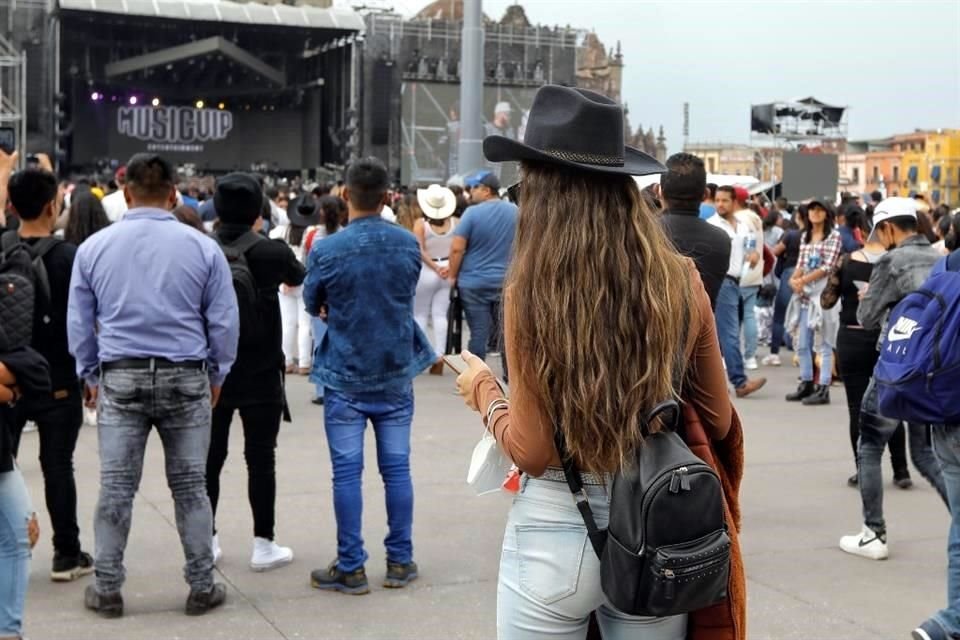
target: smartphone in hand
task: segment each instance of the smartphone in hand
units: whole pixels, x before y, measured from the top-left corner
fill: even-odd
[[[468,366],[464,359],[458,354],[454,355],[444,355],[443,358],[444,363],[455,373],[459,375],[468,369]]]

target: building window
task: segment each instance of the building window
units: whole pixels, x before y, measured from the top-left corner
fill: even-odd
[[[708,161],[708,172],[711,173],[715,173],[716,171],[715,163],[715,159],[713,158],[709,158]]]
[[[857,185],[860,181],[859,167],[854,167],[852,170],[852,182]]]
[[[874,183],[878,183],[879,181],[879,170],[878,166],[874,165],[873,168],[872,182]]]
[[[935,154],[937,154],[939,155],[941,150],[941,146],[938,142],[936,145],[935,143]]]
[[[895,183],[899,183],[899,166],[894,166],[893,169],[893,182]]]

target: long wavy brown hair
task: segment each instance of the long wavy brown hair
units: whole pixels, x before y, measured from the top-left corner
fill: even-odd
[[[513,261],[507,281],[505,311],[516,341],[516,365],[531,384],[536,400],[553,424],[562,427],[569,453],[585,471],[617,471],[642,442],[641,420],[652,407],[679,394],[677,383],[684,374],[684,349],[689,326],[696,326],[689,267],[668,240],[657,217],[647,208],[632,177],[564,170],[550,165],[525,164]]]

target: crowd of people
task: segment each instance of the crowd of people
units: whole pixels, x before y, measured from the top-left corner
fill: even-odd
[[[443,356],[461,351],[461,317],[470,331],[457,388],[520,475],[501,556],[497,619],[500,638],[538,638],[550,634],[628,638],[642,629],[659,639],[745,637],[746,605],[737,502],[743,452],[742,427],[730,399],[760,395],[768,382],[755,371],[784,365],[783,350],[795,352],[799,386],[785,400],[805,406],[829,405],[835,381],[845,386],[856,472],[846,481],[862,493],[862,530],[839,541],[843,551],[875,560],[888,557],[880,462],[883,448],[890,447],[896,486],[910,487],[906,442],[916,469],[934,486],[952,514],[950,605],[916,628],[916,640],[943,640],[959,632],[960,451],[956,425],[912,422],[881,415],[874,370],[891,308],[914,291],[960,245],[960,216],[915,198],[882,198],[770,202],[736,185],[709,185],[702,159],[682,152],[662,163],[623,144],[622,107],[590,91],[547,85],[536,94],[524,142],[490,135],[483,145],[489,162],[520,161],[522,182],[505,188],[492,170],[477,170],[458,184],[392,190],[385,165],[372,157],[354,161],[337,184],[268,184],[256,175],[235,172],[209,182],[186,182],[160,154],[137,154],[108,181],[58,182],[46,157],[38,167],[15,171],[17,157],[0,152],[0,206],[2,234],[0,338],[0,638],[20,638],[31,548],[37,539],[36,519],[16,458],[25,424],[35,422],[54,552],[51,580],[68,582],[96,573],[84,596],[85,606],[106,618],[123,616],[124,559],[149,431],[159,431],[185,561],[186,615],[202,615],[224,603],[228,590],[213,577],[222,554],[215,518],[233,418],[240,415],[253,523],[250,570],[267,571],[292,563],[295,550],[279,544],[275,525],[277,444],[281,422],[289,419],[286,376],[308,375],[320,406],[332,468],[338,552],[330,564],[309,573],[313,588],[357,595],[370,592],[362,526],[364,434],[371,423],[388,509],[384,587],[403,588],[419,576],[412,537],[414,493],[410,464],[415,376],[444,373]],[[673,590],[722,570],[730,581],[707,608],[685,609],[677,601],[620,609],[609,600],[607,549],[592,530],[621,518],[608,497],[638,454],[670,425],[647,411],[677,403],[677,432],[718,479],[723,491],[710,498],[727,520],[722,545],[695,553],[710,564],[687,565],[678,539],[659,578]],[[92,554],[81,547],[72,456],[86,411],[95,413],[101,469]],[[700,493],[704,484],[683,467],[667,485],[671,494]],[[641,192],[632,176],[660,174],[659,185]],[[502,381],[484,362],[494,352],[502,358]]]

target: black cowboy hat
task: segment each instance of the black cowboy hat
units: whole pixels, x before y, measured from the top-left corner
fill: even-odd
[[[288,204],[288,217],[291,224],[298,226],[307,227],[321,224],[322,216],[318,205],[311,193],[304,193],[295,200]]]
[[[624,112],[621,106],[606,96],[587,90],[547,84],[538,90],[530,110],[523,142],[496,135],[483,139],[483,152],[490,162],[531,161],[554,164],[587,171],[629,175],[647,175],[667,172],[666,167],[649,155],[626,145],[624,141]]]

